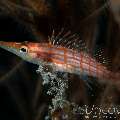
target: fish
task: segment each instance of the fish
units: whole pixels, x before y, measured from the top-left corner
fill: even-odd
[[[48,41],[44,40],[42,40],[47,42],[30,42],[26,41],[22,42],[10,42],[0,41],[0,47],[18,56],[24,60],[37,65],[39,66],[43,65],[43,66],[47,65],[51,65],[53,67],[54,71],[63,72],[79,75],[81,78],[86,79],[88,78],[85,76],[91,76],[101,80],[102,81],[119,81],[120,79],[120,73],[116,73],[111,71],[103,64],[94,57],[88,52],[90,50],[88,50],[84,41],[80,39],[80,37],[76,34],[71,34],[71,31],[64,33],[64,28],[62,28],[60,32],[56,35],[54,29],[50,38],[48,35]],[[100,55],[99,53],[100,57],[102,57],[101,53]]]
[[[49,63],[54,66],[55,71],[66,72],[79,75],[82,76],[82,75],[86,75],[94,77],[104,81],[108,80],[109,81],[119,81],[120,79],[120,74],[116,74],[113,72],[107,69],[107,67],[103,65],[103,64],[99,62],[85,51],[78,51],[74,49],[68,48],[61,45],[57,45],[53,44],[50,42],[27,42],[29,41],[21,42],[10,42],[0,41],[0,47],[18,56],[24,60],[37,65],[39,66],[42,62],[45,63]]]

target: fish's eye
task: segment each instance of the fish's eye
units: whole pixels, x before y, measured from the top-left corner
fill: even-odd
[[[22,46],[20,49],[20,52],[25,53],[29,52],[28,51],[28,48],[26,46]]]

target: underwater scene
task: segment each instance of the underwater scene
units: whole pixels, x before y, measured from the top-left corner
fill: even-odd
[[[0,120],[120,120],[120,0],[0,0]]]

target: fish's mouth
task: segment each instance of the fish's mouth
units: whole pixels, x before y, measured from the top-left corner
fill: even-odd
[[[9,46],[4,45],[0,45],[0,49],[1,48],[5,50],[13,53],[16,54],[16,52],[20,51],[16,49]]]

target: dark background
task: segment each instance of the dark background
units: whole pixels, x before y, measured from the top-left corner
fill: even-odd
[[[26,41],[36,41],[47,40],[48,35],[51,35],[53,29],[55,29],[56,33],[62,29],[60,28],[64,28],[80,35],[81,39],[85,40],[90,51],[93,52],[97,46],[104,48],[108,57],[110,58],[112,69],[114,72],[118,72],[120,69],[120,49],[119,20],[118,22],[119,14],[119,10],[116,10],[115,14],[112,8],[119,8],[118,2],[117,5],[112,1],[113,7],[110,6],[107,1],[101,0],[97,0],[93,2],[89,0],[55,0],[45,0],[47,1],[39,0],[34,1],[30,0],[14,1],[15,0],[8,1],[6,0],[6,5],[4,1],[0,1],[0,41],[17,41],[21,42]],[[42,120],[47,110],[49,102],[49,96],[46,95],[43,86],[41,85],[42,81],[40,76],[36,72],[37,66],[30,63],[24,61],[18,57],[0,48],[0,120],[38,120]],[[68,99],[82,105],[83,104],[89,104],[106,105],[114,104],[119,105],[119,84],[117,87],[111,84],[102,84],[94,82],[90,83],[92,87],[92,91],[87,87],[84,82],[74,75],[70,75],[71,86],[70,87],[70,94]]]

